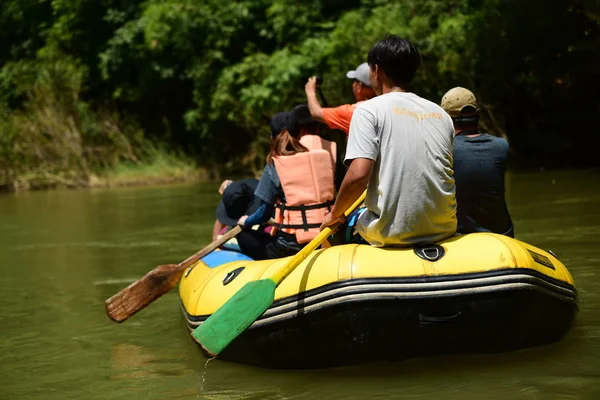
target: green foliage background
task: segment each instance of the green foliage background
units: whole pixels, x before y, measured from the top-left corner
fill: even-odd
[[[215,173],[250,173],[259,170],[267,147],[269,116],[305,101],[303,86],[308,76],[318,72],[324,79],[324,92],[332,105],[353,101],[346,71],[365,61],[370,46],[389,32],[409,38],[422,51],[423,63],[412,90],[437,103],[445,91],[457,85],[471,88],[484,106],[484,124],[491,132],[508,135],[517,160],[526,165],[559,166],[598,163],[588,142],[597,129],[592,120],[600,110],[600,76],[599,4],[597,0],[308,0],[303,2],[287,0],[145,0],[0,0],[0,186],[22,179],[54,178],[85,182],[89,174],[124,163],[142,163],[159,149],[189,157]]]

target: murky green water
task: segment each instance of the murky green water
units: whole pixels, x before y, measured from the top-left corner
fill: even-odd
[[[176,291],[169,293],[123,324],[112,323],[104,314],[103,301],[157,265],[180,261],[208,243],[217,199],[216,184],[81,191],[59,191],[0,196],[0,399],[292,399],[400,399],[600,399],[600,171],[564,171],[512,174],[509,178],[509,203],[519,239],[556,252],[574,276],[580,296],[580,309],[575,326],[561,343],[505,354],[440,357],[317,371],[273,371],[218,361],[207,362],[189,336],[181,318]]]

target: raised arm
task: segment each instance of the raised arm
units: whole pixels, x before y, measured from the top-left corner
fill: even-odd
[[[323,110],[318,99],[317,94],[317,89],[316,76],[312,76],[307,82],[305,86],[305,90],[307,98],[308,105],[312,118],[317,121],[324,122],[323,114]]]

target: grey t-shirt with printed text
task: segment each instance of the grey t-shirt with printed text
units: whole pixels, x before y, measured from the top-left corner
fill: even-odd
[[[434,242],[452,236],[457,229],[455,186],[453,175],[453,149],[454,127],[451,119],[439,105],[408,92],[391,92],[362,103],[356,108],[351,121],[345,163],[357,158],[366,158],[376,161],[368,186],[365,203],[367,210],[360,217],[357,223],[357,230],[372,246],[409,246],[417,243]]]

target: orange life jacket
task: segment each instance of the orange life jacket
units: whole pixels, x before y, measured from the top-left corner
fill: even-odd
[[[333,168],[334,172],[336,168],[337,150],[337,146],[335,142],[326,140],[317,135],[311,134],[304,134],[299,138],[300,143],[310,150],[314,150],[321,149],[328,151],[330,154]]]
[[[285,203],[278,201],[275,207],[274,228],[272,234],[278,229],[291,234],[295,234],[297,242],[301,244],[308,242],[318,235],[320,226],[325,216],[329,211],[334,202],[334,170],[331,155],[327,150],[318,149],[307,152],[303,152],[290,156],[273,157],[275,167],[281,183],[285,198]]]

